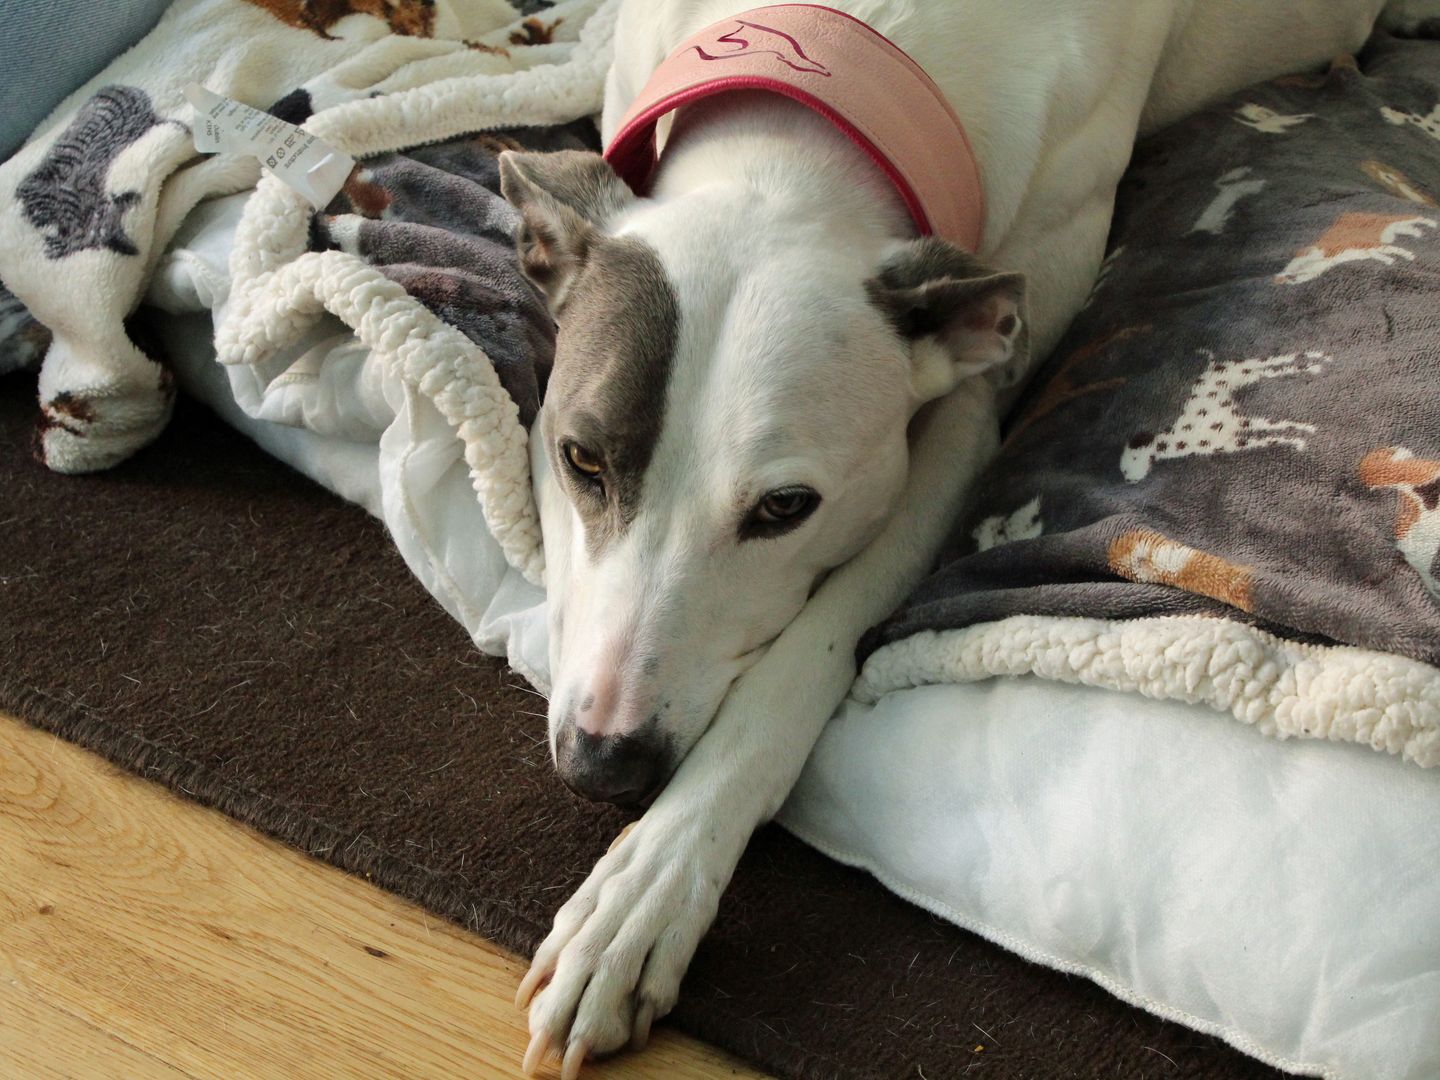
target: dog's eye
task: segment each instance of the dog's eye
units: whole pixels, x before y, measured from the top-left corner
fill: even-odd
[[[807,489],[796,488],[771,492],[760,503],[757,508],[756,519],[762,522],[774,523],[789,520],[798,516],[809,509],[815,494]]]
[[[742,528],[742,537],[746,538],[758,536],[778,536],[800,524],[819,505],[820,497],[814,490],[804,487],[790,487],[769,492],[755,507]]]
[[[604,472],[604,464],[600,458],[576,442],[568,441],[562,445],[562,451],[569,465],[583,479],[590,482],[598,482]]]

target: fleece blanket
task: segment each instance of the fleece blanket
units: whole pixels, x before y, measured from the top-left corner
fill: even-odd
[[[286,458],[385,519],[411,568],[485,650],[503,654],[536,685],[546,685],[540,533],[529,482],[526,425],[539,403],[554,332],[507,251],[514,218],[495,190],[495,154],[507,145],[541,149],[594,144],[583,119],[599,112],[616,8],[615,0],[574,0],[552,5],[393,0],[316,5],[232,0],[179,0],[149,37],[61,105],[21,152],[0,169],[0,367],[42,364],[36,450],[54,470],[77,472],[107,467],[153,438],[168,416],[174,379],[137,309],[145,297],[174,312],[195,303],[216,312],[218,358],[229,381],[221,411],[277,426],[260,440],[279,455],[300,445],[286,431],[306,430],[328,440],[323,462]],[[197,159],[182,87],[191,81],[305,127],[361,164],[323,215],[243,154]],[[245,203],[243,221],[226,223],[224,268],[184,275],[169,260],[177,235],[212,220],[231,190]],[[185,277],[187,296],[166,295],[167,282]],[[380,446],[379,484],[374,457],[356,448]],[[465,488],[451,483],[458,453]]]
[[[858,694],[869,701],[899,687],[1025,673],[1214,706],[1270,734],[1354,740],[1428,766],[1440,759],[1440,410],[1440,208],[1440,42],[1381,37],[1360,58],[1337,61],[1327,75],[1290,77],[1256,88],[1140,145],[1119,194],[1110,255],[1089,303],[1009,421],[1007,438],[933,575],[869,641]]]
[[[527,429],[538,413],[554,350],[555,326],[542,297],[520,272],[513,239],[519,216],[499,194],[498,154],[505,150],[546,151],[600,148],[595,128],[587,119],[566,125],[490,132],[367,159],[364,168],[355,170],[339,195],[311,225],[311,250],[349,252],[377,270],[436,316],[484,349],[504,391],[517,406],[520,421]]]

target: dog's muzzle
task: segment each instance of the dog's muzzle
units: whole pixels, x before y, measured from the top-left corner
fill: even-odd
[[[584,731],[568,722],[556,736],[556,765],[560,778],[570,790],[589,800],[627,806],[641,805],[654,795],[662,785],[668,773],[669,744],[656,732],[597,736]]]

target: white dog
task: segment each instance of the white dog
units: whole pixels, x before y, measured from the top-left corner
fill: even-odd
[[[1125,0],[1084,4],[1054,0],[837,0],[835,5],[889,37],[929,74],[966,129],[984,190],[983,239],[978,258],[934,237],[921,239],[895,183],[830,120],[782,95],[747,89],[688,105],[670,130],[648,195],[639,198],[598,155],[505,155],[504,194],[522,211],[521,262],[548,297],[560,328],[556,363],[532,446],[548,564],[552,651],[551,744],[561,778],[586,797],[651,805],[561,910],[518,993],[533,1035],[524,1068],[559,1054],[568,1080],[587,1057],[645,1043],[652,1021],[672,1008],[682,976],[754,827],[776,813],[854,675],[857,638],[892,611],[925,573],[973,478],[997,446],[998,415],[1034,358],[1044,355],[1085,300],[1101,261],[1116,187],[1136,137],[1260,79],[1318,66],[1365,41],[1384,0]],[[603,121],[607,141],[662,59],[689,36],[752,6],[735,0],[628,0],[621,11]],[[815,67],[802,49],[788,66]]]

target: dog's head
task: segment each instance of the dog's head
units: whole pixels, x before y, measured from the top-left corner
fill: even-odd
[[[1024,345],[1020,282],[935,239],[903,243],[883,255],[730,190],[702,191],[675,201],[638,199],[597,154],[503,154],[502,191],[522,214],[517,246],[524,271],[545,294],[558,323],[557,355],[531,447],[546,547],[551,623],[550,737],[559,773],[571,788],[592,799],[639,803],[657,791],[704,731],[732,683],[791,622],[826,572],[852,557],[876,536],[897,505],[907,471],[907,426],[917,408],[972,375],[1004,363]]]

